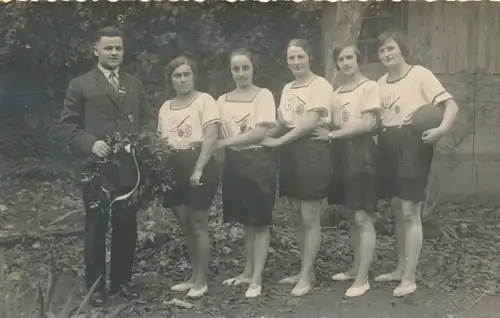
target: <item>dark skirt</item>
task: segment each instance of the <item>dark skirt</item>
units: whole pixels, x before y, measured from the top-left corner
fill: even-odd
[[[200,181],[202,185],[198,187],[191,187],[189,179],[192,174],[200,153],[200,146],[182,150],[175,150],[170,156],[168,160],[168,164],[172,169],[172,176],[175,183],[171,190],[165,193],[163,200],[163,205],[166,209],[178,206],[185,205],[193,209],[202,210],[208,210],[213,202],[214,197],[218,186],[218,172],[215,160],[212,155],[205,167]]]
[[[386,127],[381,129],[378,139],[379,163],[379,178],[378,190],[380,198],[389,199],[394,197],[410,201],[417,202],[425,200],[425,191],[432,162],[434,149],[432,145],[424,144],[421,138],[421,134],[414,132],[408,124],[401,127]]]
[[[223,218],[225,223],[236,222],[250,226],[268,226],[272,225],[272,214],[276,191],[277,159],[272,149],[266,148],[259,148],[257,149],[235,150],[227,149],[225,159],[223,171],[222,193],[223,207]]]
[[[331,147],[333,171],[328,198],[328,204],[345,205],[348,210],[363,210],[369,212],[375,212],[378,200],[376,187],[377,185],[377,148],[371,133],[365,134],[348,139],[340,139],[332,141]]]
[[[280,195],[299,200],[320,200],[327,197],[332,170],[329,143],[324,141],[312,140],[310,136],[305,136],[289,144],[282,146],[280,150],[280,170],[279,191]]]

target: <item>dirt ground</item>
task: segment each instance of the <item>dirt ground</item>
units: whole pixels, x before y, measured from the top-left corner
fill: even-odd
[[[171,308],[162,305],[162,299],[152,299],[144,305],[135,305],[135,308],[119,317],[147,317],[158,318],[162,317],[175,318],[216,317],[245,318],[249,317],[268,318],[274,317],[293,318],[305,317],[316,318],[451,318],[500,318],[500,297],[486,295],[482,297],[469,309],[462,313],[454,307],[450,306],[452,301],[467,299],[468,295],[466,291],[460,291],[453,295],[426,288],[420,288],[417,293],[410,297],[403,299],[394,299],[391,295],[393,285],[374,285],[372,290],[360,298],[349,300],[342,298],[348,284],[325,281],[308,296],[299,298],[292,297],[287,295],[291,289],[278,286],[273,286],[275,282],[269,280],[264,295],[258,300],[245,300],[243,296],[244,288],[230,290],[226,287],[221,287],[218,282],[227,277],[217,277],[210,280],[209,287],[212,295],[194,303],[195,308],[190,310]],[[69,276],[60,280],[60,294],[55,296],[62,302],[74,283],[75,278]],[[139,285],[143,295],[151,294],[146,278]],[[108,305],[109,311],[125,301],[118,299],[112,299]],[[219,305],[213,305],[218,299],[223,299],[227,304],[224,311]],[[75,301],[75,307],[83,297],[83,293]],[[148,279],[155,279],[158,285],[157,275]]]
[[[310,295],[298,298],[289,295],[291,287],[277,285],[279,279],[296,271],[299,265],[297,251],[292,245],[293,231],[287,223],[287,211],[277,212],[278,224],[273,239],[274,243],[266,270],[263,296],[254,300],[245,300],[243,287],[233,288],[221,286],[223,280],[240,272],[244,265],[241,236],[232,243],[228,236],[220,237],[214,232],[214,243],[208,294],[200,300],[192,302],[193,308],[188,310],[165,304],[174,298],[182,299],[182,294],[170,292],[169,286],[190,274],[183,250],[178,247],[166,247],[174,252],[167,254],[153,250],[141,250],[138,254],[134,280],[144,300],[123,311],[118,317],[256,317],[403,318],[412,317],[459,318],[500,318],[500,299],[497,280],[488,286],[472,290],[473,280],[488,282],[484,273],[491,273],[500,263],[492,254],[496,254],[498,243],[484,243],[484,237],[462,237],[445,240],[430,238],[425,241],[419,269],[419,288],[413,296],[401,299],[392,298],[393,284],[373,284],[371,289],[365,296],[349,300],[342,298],[349,282],[333,282],[329,277],[334,273],[348,268],[350,261],[347,232],[337,229],[324,229],[323,241],[317,265],[318,283]],[[66,182],[59,180],[42,183],[31,183],[21,180],[9,180],[0,185],[0,242],[6,247],[5,281],[0,295],[19,285],[25,287],[38,281],[45,282],[50,265],[62,271],[54,296],[54,308],[58,308],[65,302],[82,270],[82,237],[67,234],[81,230],[83,213],[78,193]],[[465,226],[475,223],[480,209],[485,223],[481,233],[487,230],[499,238],[500,207],[478,207],[474,210],[463,206],[450,208]],[[395,265],[392,237],[381,235],[377,239],[378,254],[374,262],[372,275],[393,269]],[[77,286],[77,295],[72,301],[76,308],[85,296],[81,281]],[[104,312],[110,311],[124,301],[112,298]],[[33,300],[34,292],[30,292],[23,303],[28,309]],[[59,236],[44,237],[39,234],[57,231]],[[23,238],[10,245],[5,243],[16,236]],[[451,288],[446,279],[458,281]],[[279,248],[279,244],[285,244],[289,248]],[[456,288],[461,284],[466,287]]]

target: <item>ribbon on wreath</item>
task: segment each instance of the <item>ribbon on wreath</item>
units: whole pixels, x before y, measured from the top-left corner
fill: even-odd
[[[126,152],[131,154],[133,158],[137,174],[137,179],[134,187],[127,193],[121,195],[117,197],[110,202],[109,206],[110,210],[115,202],[123,201],[129,199],[139,187],[141,179],[141,176],[139,166],[137,159],[136,152],[135,148],[130,144],[129,144],[124,147],[124,148]],[[105,193],[108,198],[109,199],[111,195],[111,191],[108,190],[101,186],[101,190]]]

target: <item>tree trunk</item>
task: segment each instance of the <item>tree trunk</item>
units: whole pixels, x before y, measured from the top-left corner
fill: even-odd
[[[332,56],[333,49],[337,43],[344,43],[348,41],[355,42],[358,38],[360,33],[363,20],[363,16],[366,9],[369,5],[370,1],[361,2],[361,1],[338,2],[332,3],[325,0],[322,5],[322,28],[323,50],[323,65],[325,65],[325,78],[332,83],[333,87],[337,87],[339,81]],[[337,209],[326,209],[321,216],[321,222],[323,226],[333,225],[335,219],[333,215]]]
[[[360,33],[363,20],[363,15],[366,9],[369,5],[371,1],[365,1],[333,2],[323,1],[322,16],[323,54],[323,60],[325,67],[325,78],[331,82],[335,87],[337,74],[332,56],[333,49],[337,43],[344,43],[348,41],[355,42],[358,38]]]

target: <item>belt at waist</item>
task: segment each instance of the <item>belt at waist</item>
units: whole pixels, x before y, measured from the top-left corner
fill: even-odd
[[[173,152],[175,152],[192,151],[197,150],[201,148],[201,143],[197,143],[197,144],[190,145],[189,147],[185,148],[181,148],[177,149],[173,148],[170,150]]]

